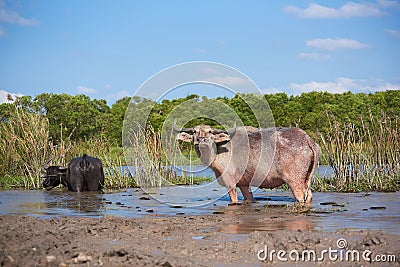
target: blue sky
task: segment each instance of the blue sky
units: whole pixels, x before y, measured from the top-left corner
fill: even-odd
[[[0,102],[4,100],[4,93],[10,93],[34,96],[46,92],[75,94],[84,93],[94,98],[106,99],[109,104],[126,95],[134,95],[137,89],[151,76],[164,69],[177,64],[193,61],[211,61],[228,65],[242,72],[254,81],[264,93],[284,92],[295,95],[310,91],[351,92],[373,92],[388,89],[400,89],[400,2],[388,0],[364,1],[196,1],[106,1],[102,0],[36,1],[0,0]],[[237,77],[225,76],[220,73],[214,80],[225,80],[233,85],[242,81]],[[181,91],[183,97],[187,91]]]

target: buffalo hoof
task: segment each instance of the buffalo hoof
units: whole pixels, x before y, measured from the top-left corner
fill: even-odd
[[[230,206],[239,206],[244,204],[241,202],[231,202],[227,205]]]

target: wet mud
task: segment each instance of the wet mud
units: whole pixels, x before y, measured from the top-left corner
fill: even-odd
[[[399,212],[399,193],[382,194],[378,193],[364,194],[315,193],[311,210],[303,210],[296,207],[289,192],[260,192],[256,194],[256,203],[228,206],[228,200],[223,197],[206,205],[194,207],[175,202],[170,205],[159,203],[153,196],[172,193],[166,191],[150,192],[128,191],[103,194],[72,194],[68,192],[47,192],[33,191],[31,197],[24,199],[19,192],[0,192],[0,266],[263,266],[267,265],[290,266],[308,266],[312,264],[336,266],[399,266],[400,253]],[[195,196],[200,200],[207,200],[208,196]]]
[[[325,264],[335,266],[389,266],[398,265],[400,236],[380,231],[358,230],[338,230],[334,232],[313,231],[313,224],[306,216],[274,208],[267,211],[244,211],[243,215],[232,216],[229,212],[223,214],[202,216],[180,216],[168,217],[148,216],[141,218],[122,218],[110,216],[99,218],[66,217],[47,219],[41,219],[20,215],[0,215],[0,260],[2,266],[260,266],[271,263],[275,265],[293,265],[308,266],[312,264]],[[321,256],[322,251],[331,249],[338,251],[338,239],[346,240],[346,249],[359,251],[360,258],[365,250],[371,251],[372,255],[395,255],[397,262],[386,263],[376,262],[369,263],[365,258],[343,262],[339,260],[340,254],[336,252],[336,259]],[[271,250],[290,252],[295,249],[300,254],[305,250],[315,250],[317,258],[308,260],[299,258],[289,262],[279,260],[276,254],[270,254]],[[263,212],[266,219],[253,221],[255,213]],[[257,230],[258,225],[263,231]],[[254,225],[251,230],[248,225]],[[268,225],[267,230],[263,224]]]

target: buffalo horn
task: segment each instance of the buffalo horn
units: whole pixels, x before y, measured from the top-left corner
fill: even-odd
[[[181,132],[190,133],[192,134],[196,131],[192,128],[177,128],[176,125],[176,119],[174,120],[173,131],[176,132]]]
[[[236,121],[235,119],[233,128],[227,130],[229,131],[227,131],[228,133],[231,137],[235,134],[236,130]]]
[[[212,128],[211,133],[214,134],[218,134],[223,133],[228,134],[228,131],[227,130],[223,130],[217,129]]]
[[[230,130],[225,130],[215,129],[213,128],[211,133],[216,134],[224,133],[226,134],[233,135],[233,134],[236,130],[236,122],[235,120],[233,128],[229,129]]]
[[[49,164],[53,159],[52,158],[47,161],[47,162],[42,165],[42,167],[45,169],[43,170],[47,170],[47,169],[50,165]]]

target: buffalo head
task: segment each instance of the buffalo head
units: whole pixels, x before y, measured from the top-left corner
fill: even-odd
[[[191,128],[176,128],[174,124],[174,131],[178,132],[177,139],[186,142],[193,142],[196,152],[200,159],[204,164],[209,165],[213,162],[218,152],[218,147],[227,143],[231,140],[231,136],[235,133],[236,125],[233,129],[228,131],[226,130],[215,129],[208,125],[199,125],[195,127]]]
[[[61,184],[65,185],[63,186],[68,186],[67,183],[66,177],[67,171],[67,167],[59,166],[50,166],[45,169],[46,170],[45,179],[43,183],[43,187],[49,190]]]

